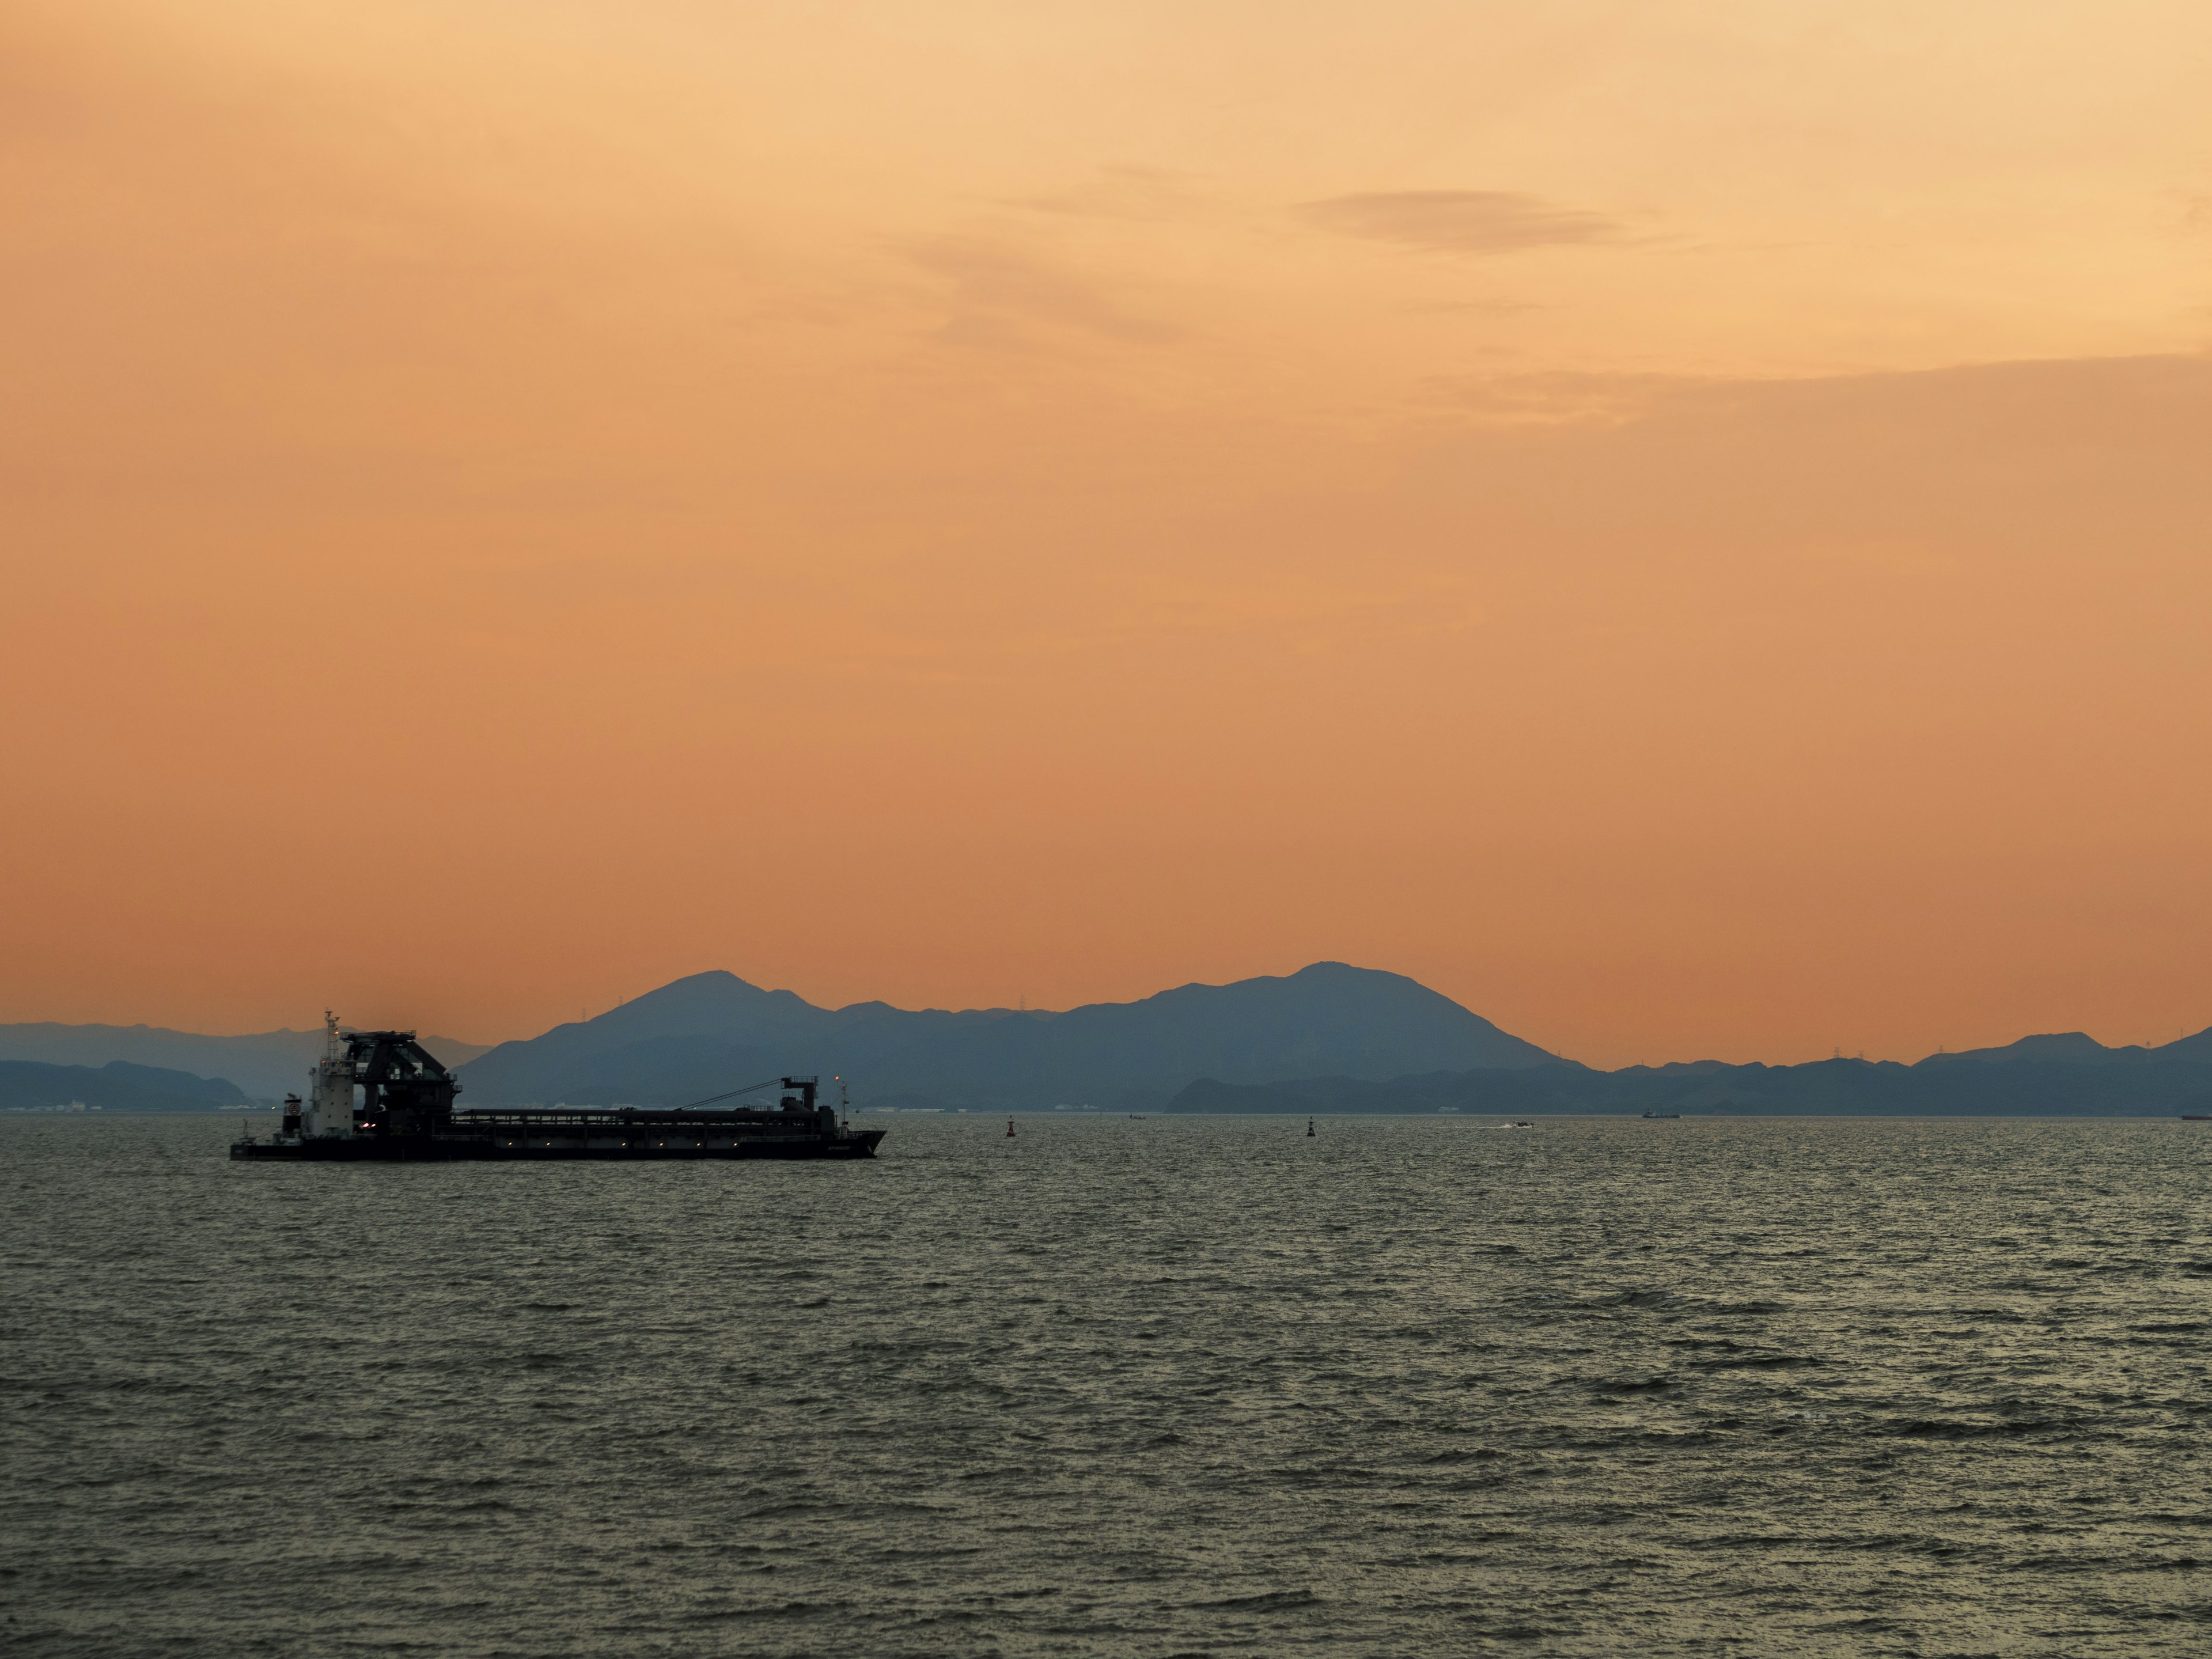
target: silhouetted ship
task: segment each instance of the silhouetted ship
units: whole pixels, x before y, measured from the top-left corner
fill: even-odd
[[[245,1133],[230,1148],[233,1159],[405,1161],[720,1158],[858,1158],[872,1157],[884,1130],[851,1130],[833,1107],[817,1103],[817,1078],[787,1077],[750,1085],[679,1108],[526,1108],[456,1110],[453,1102],[462,1085],[406,1031],[341,1031],[327,1014],[325,1057],[314,1068],[309,1098],[287,1097],[279,1133],[265,1140]],[[778,1087],[785,1091],[774,1109],[719,1105]]]

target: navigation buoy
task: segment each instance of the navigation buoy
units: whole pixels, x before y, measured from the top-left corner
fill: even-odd
[[[1314,1118],[1310,1117],[1307,1133],[1308,1138],[1313,1138],[1316,1133]]]
[[[1013,1117],[1010,1115],[1006,1133],[1007,1138],[1013,1138],[1016,1133]]]

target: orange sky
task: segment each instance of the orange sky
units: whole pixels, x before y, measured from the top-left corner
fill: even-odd
[[[15,0],[0,9],[0,1020],[120,1020],[237,1031],[343,1014],[495,1041],[711,966],[828,1002],[1066,1005],[1340,959],[1411,973],[1528,1038],[1588,1061],[1918,1054],[2058,1028],[2159,1042],[2212,1021],[2212,9],[2143,0],[1426,3],[588,0]]]

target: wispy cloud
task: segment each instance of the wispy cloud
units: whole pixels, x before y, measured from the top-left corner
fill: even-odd
[[[950,283],[957,319],[1031,323],[1079,331],[1125,344],[1160,344],[1180,338],[1183,331],[1173,325],[1125,310],[1090,282],[1006,243],[982,237],[948,236],[932,240],[909,249],[910,257],[925,270]],[[958,331],[964,337],[977,331],[969,328]]]
[[[1198,175],[1150,167],[1121,165],[1102,168],[1094,177],[1060,190],[1007,200],[1006,205],[1060,216],[1144,221],[1188,220],[1213,212],[1215,204],[1196,186]]]
[[[1407,191],[1354,193],[1304,204],[1297,210],[1302,218],[1316,227],[1346,235],[1394,243],[1431,252],[1498,254],[1547,246],[1606,243],[1622,240],[1625,229],[1618,221],[1595,212],[1560,207],[1527,194],[1487,191]]]
[[[1729,382],[1698,377],[1650,374],[1552,371],[1538,373],[1437,376],[1427,383],[1435,392],[1487,423],[1514,425],[1617,424],[1646,416],[1666,400],[1729,390]]]
[[[1411,302],[1397,308],[1407,314],[1465,314],[1509,315],[1551,307],[1532,301],[1498,298],[1495,299],[1453,300]]]
[[[2192,236],[2212,234],[2212,190],[2178,187],[2167,191],[2168,221],[2173,231],[2181,235]]]

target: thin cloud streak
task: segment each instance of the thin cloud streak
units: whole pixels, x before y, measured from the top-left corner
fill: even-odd
[[[1182,331],[1171,324],[1127,312],[1085,280],[1005,243],[975,237],[947,237],[930,240],[908,251],[915,264],[952,285],[952,304],[959,316],[972,319],[980,314],[999,321],[1015,320],[1079,331],[1122,344],[1165,344],[1182,337]]]
[[[1595,212],[1559,207],[1524,193],[1489,191],[1409,191],[1355,193],[1303,204],[1297,210],[1301,217],[1316,227],[1352,237],[1389,242],[1430,252],[1497,255],[1542,246],[1601,244],[1624,240],[1624,228],[1617,221]]]
[[[1095,177],[1064,189],[1006,199],[1004,204],[1036,213],[1072,218],[1146,222],[1167,222],[1204,217],[1215,210],[1216,204],[1192,188],[1194,174],[1157,167],[1122,165],[1103,168]]]

